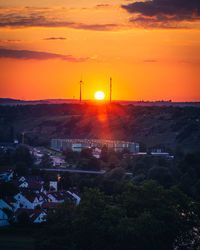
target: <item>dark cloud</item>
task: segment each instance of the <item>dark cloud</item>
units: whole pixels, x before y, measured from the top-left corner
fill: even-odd
[[[109,4],[99,4],[95,6],[97,7],[95,8],[108,8],[112,6]]]
[[[158,61],[154,59],[147,59],[145,60],[144,61],[144,62],[149,63],[156,63]]]
[[[8,39],[10,40],[0,40],[0,42],[7,43],[21,43],[25,41],[21,40],[14,40]]]
[[[133,17],[129,20],[143,26],[148,26],[168,28],[177,28],[179,23],[183,21],[188,21],[192,22],[200,20],[200,0],[154,0],[150,1],[140,2],[136,2],[126,5],[121,6],[130,13],[137,15]]]
[[[71,55],[67,55],[59,54],[52,53],[39,51],[23,50],[13,50],[4,48],[0,48],[0,58],[10,58],[15,59],[32,60],[30,59],[37,60],[41,60],[56,59],[60,59],[65,60],[71,62],[84,62],[88,60],[88,58],[76,58]]]
[[[100,31],[107,31],[114,30],[118,28],[119,28],[119,26],[115,24],[88,24],[78,23],[80,24],[76,24],[72,27],[74,28],[79,29],[89,30]]]
[[[66,38],[64,37],[51,37],[47,38],[42,39],[44,40],[66,40]]]
[[[0,27],[18,28],[39,27],[61,27],[79,29],[89,30],[100,31],[107,31],[119,28],[118,25],[114,24],[88,24],[72,22],[64,21],[56,21],[42,15],[36,15],[22,16],[24,15],[18,16],[16,12],[15,14],[6,14],[8,15],[1,14],[0,17]]]

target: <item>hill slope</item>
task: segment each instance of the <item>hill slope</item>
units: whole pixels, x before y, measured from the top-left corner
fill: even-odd
[[[139,142],[145,144],[149,147],[164,146],[168,148],[174,149],[178,146],[187,151],[192,151],[200,148],[200,108],[190,107],[144,107],[129,105],[122,105],[114,104],[111,106],[107,105],[73,104],[42,104],[38,105],[14,106],[0,106],[0,141],[8,141],[13,139],[13,135],[21,140],[21,133],[25,130],[25,142],[34,145],[48,145],[51,138],[100,138],[126,140]]]

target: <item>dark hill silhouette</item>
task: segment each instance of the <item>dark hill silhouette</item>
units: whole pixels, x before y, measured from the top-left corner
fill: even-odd
[[[196,107],[149,106],[139,106],[114,104],[110,105],[76,104],[41,104],[37,105],[0,106],[0,142],[12,141],[14,136],[21,140],[21,135],[25,130],[25,142],[32,145],[48,145],[51,138],[94,138],[115,139],[133,141],[145,144],[149,147],[162,147],[174,149],[179,145],[183,150],[190,151],[199,148],[200,134],[200,109]]]

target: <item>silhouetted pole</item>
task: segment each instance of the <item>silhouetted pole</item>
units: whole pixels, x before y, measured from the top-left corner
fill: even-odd
[[[110,78],[110,103],[111,105],[112,97],[112,78]]]
[[[80,80],[80,104],[82,100],[82,88],[81,90],[82,84],[82,80]]]
[[[22,132],[22,145],[24,145],[24,136],[25,132]]]
[[[30,132],[28,131],[23,131],[22,134],[22,143],[24,146],[25,138],[25,134]]]

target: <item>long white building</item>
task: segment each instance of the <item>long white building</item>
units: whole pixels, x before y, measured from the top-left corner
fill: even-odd
[[[139,145],[138,143],[123,141],[118,141],[95,139],[52,139],[51,142],[51,148],[58,151],[66,150],[67,148],[72,150],[73,151],[80,152],[85,148],[93,148],[97,147],[98,148],[102,148],[105,144],[109,149],[113,149],[115,151],[119,151],[119,152],[125,149],[127,149],[132,153],[138,153],[139,151]]]

